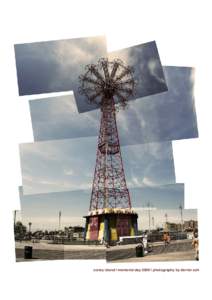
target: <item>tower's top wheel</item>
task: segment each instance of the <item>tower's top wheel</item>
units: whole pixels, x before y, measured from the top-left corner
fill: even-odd
[[[95,103],[101,106],[105,103],[110,99],[114,98],[115,103],[120,107],[125,107],[127,102],[128,98],[133,95],[135,84],[133,77],[133,68],[129,66],[125,66],[123,62],[119,59],[117,59],[110,61],[106,58],[101,58],[96,65],[94,64],[87,65],[85,74],[79,77],[80,82],[79,93],[85,95],[89,103]]]

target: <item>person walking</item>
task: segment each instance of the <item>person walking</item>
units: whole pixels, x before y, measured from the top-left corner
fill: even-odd
[[[169,232],[167,232],[165,231],[163,235],[164,245],[165,247],[169,245],[168,244],[170,243],[170,236]]]
[[[170,244],[171,238],[169,231],[167,234],[167,244]]]
[[[199,260],[199,244],[198,233],[196,232],[194,232],[193,236],[192,245],[195,250],[195,259],[198,260]]]
[[[164,246],[166,247],[167,243],[167,232],[164,232],[163,235]]]

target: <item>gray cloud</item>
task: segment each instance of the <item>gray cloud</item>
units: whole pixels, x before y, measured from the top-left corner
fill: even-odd
[[[121,59],[125,64],[133,67],[134,71],[133,77],[135,78],[136,85],[134,93],[136,94],[128,99],[131,100],[167,91],[167,87],[163,71],[155,41],[143,44],[123,49],[109,53],[108,56],[109,60],[117,59]],[[84,97],[83,97],[75,93],[77,106],[80,113],[96,109],[99,105],[91,104],[87,103]]]
[[[165,74],[169,89],[170,91],[129,102],[128,108],[117,113],[117,121],[121,145],[129,145],[152,142],[159,142],[178,139],[193,138],[198,136],[197,123],[195,109],[193,92],[194,84],[194,69],[185,67],[164,67]],[[36,141],[57,139],[74,138],[90,136],[97,136],[100,124],[100,110],[95,110],[80,114],[77,111],[74,95],[69,96],[57,97],[30,101],[30,108],[34,137]]]
[[[79,112],[83,112],[97,108],[97,105],[90,105],[85,101],[85,97],[78,93],[79,83],[78,77],[85,72],[84,68],[88,64],[97,62],[100,57],[107,57],[106,46],[106,42],[104,37],[91,37],[89,38],[82,38],[34,43],[18,44],[15,45],[15,51],[16,63],[19,91],[19,95],[26,95],[73,90],[74,92]],[[145,44],[140,45],[120,50],[109,54],[110,59],[117,57],[124,60],[125,63],[133,66],[135,70],[134,76],[137,83],[136,94],[136,98],[162,92],[167,90],[164,76],[157,49],[155,42],[150,42]]]
[[[106,47],[106,42],[105,37],[100,36],[98,37],[80,38],[65,40],[61,40],[35,43],[17,44],[15,46],[15,52],[17,73],[19,90],[19,95],[27,95],[43,93],[64,91],[71,90],[77,90],[78,81],[78,77],[84,70],[84,66],[87,64],[93,63],[101,57],[107,56]]]
[[[22,174],[22,178],[24,194],[30,194],[54,192],[68,190],[91,189],[94,171],[96,156],[96,149],[97,141],[96,137],[72,139],[24,144],[20,144],[20,150]],[[121,148],[127,183],[129,187],[142,186],[156,184],[175,183],[175,177],[172,147],[170,142],[166,142],[159,144],[149,144],[125,146]]]

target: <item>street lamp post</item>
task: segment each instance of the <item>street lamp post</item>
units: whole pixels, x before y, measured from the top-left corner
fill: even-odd
[[[31,235],[32,237],[31,232],[31,227],[32,223],[30,222],[28,223],[29,227],[29,232],[28,237],[29,235],[29,240],[31,240]]]
[[[151,230],[151,220],[150,207],[150,203],[149,201],[147,207],[148,205],[148,211],[149,225],[149,234]]]
[[[16,221],[16,216],[17,210],[14,210],[14,227],[15,229]]]
[[[183,230],[183,209],[181,205],[179,206],[181,221],[181,233]]]
[[[163,227],[167,227],[168,225],[168,215],[169,214],[165,213],[165,226]]]
[[[30,222],[28,223],[29,227],[29,233],[31,233],[31,227],[32,223]]]
[[[59,211],[59,232],[61,229],[61,211]]]
[[[154,216],[152,216],[152,224],[153,230],[155,226],[155,221],[154,223],[155,219],[154,221]]]

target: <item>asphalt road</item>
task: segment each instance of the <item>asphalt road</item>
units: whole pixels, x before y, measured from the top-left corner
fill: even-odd
[[[169,256],[171,260],[190,260],[190,258],[187,258],[188,256],[192,258],[192,254],[188,255],[185,253],[189,253],[194,250],[193,249],[192,247],[191,240],[180,240],[176,241],[172,241],[169,245],[165,246],[163,242],[157,242],[152,244],[152,251],[147,254],[143,259],[143,260],[150,261],[164,261],[169,260]],[[108,262],[113,261],[130,261],[130,259],[134,259],[134,257],[137,261],[136,255],[136,251],[135,249],[136,245],[123,245],[121,246],[115,246],[108,249],[107,248],[106,254],[106,258]],[[179,253],[184,253],[185,259],[184,259],[182,254],[180,257]]]
[[[106,251],[104,246],[83,245],[56,245],[52,244],[40,243],[35,244],[28,242],[23,242],[19,243],[16,243],[16,262],[26,261],[47,260],[52,260],[75,259],[106,259]],[[33,246],[33,252],[32,259],[24,259],[24,246]]]
[[[157,254],[153,255],[147,255],[143,257],[134,257],[123,259],[119,259],[109,262],[112,263],[121,263],[139,262],[145,262],[172,261],[194,261],[195,259],[195,251],[193,250],[187,250],[189,251],[174,252]]]
[[[98,246],[94,245],[58,245],[43,243],[39,243],[35,244],[27,242],[16,243],[16,261],[18,262],[22,261],[43,260],[47,260],[80,259],[105,259],[109,262],[129,262],[152,261],[172,261],[195,260],[195,253],[191,245],[191,241],[173,241],[168,247],[164,248],[163,243],[155,243],[154,247],[152,252],[143,257],[136,257],[135,252],[135,245],[131,245],[115,246],[108,249],[101,245]],[[24,246],[33,246],[33,259],[28,260],[24,259]]]

